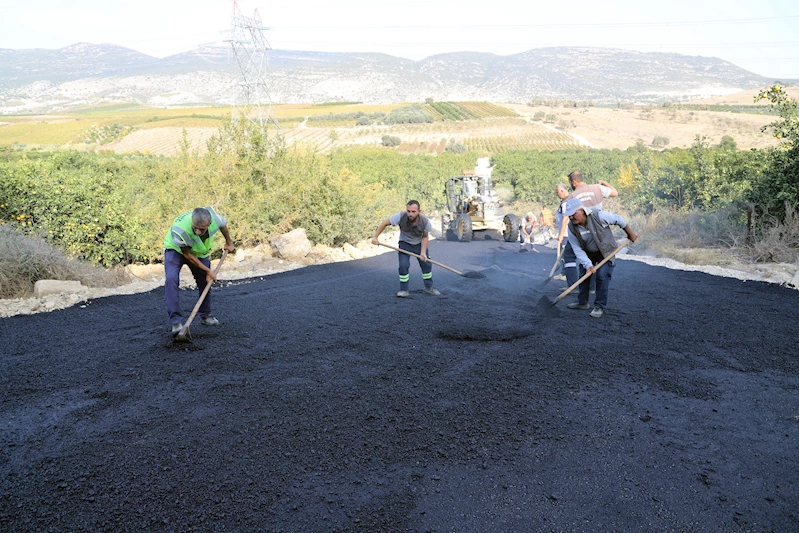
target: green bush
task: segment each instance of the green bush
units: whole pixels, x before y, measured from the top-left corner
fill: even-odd
[[[386,134],[381,137],[382,145],[388,147],[393,147],[401,145],[401,140],[398,136],[394,136]]]

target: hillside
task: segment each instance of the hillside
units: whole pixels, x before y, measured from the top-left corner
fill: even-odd
[[[392,103],[423,100],[431,96],[437,100],[507,102],[522,103],[534,98],[592,100],[602,104],[620,101],[660,101],[726,94],[767,85],[773,81],[716,58],[598,48],[559,47],[535,49],[507,56],[470,52],[447,53],[413,61],[384,54],[303,52],[275,50],[269,53],[269,85],[274,103],[345,101]],[[78,103],[127,100],[152,105],[230,104],[237,95],[237,67],[232,53],[228,49],[204,48],[160,59],[119,46],[81,43],[57,50],[0,50],[0,113],[61,110]]]

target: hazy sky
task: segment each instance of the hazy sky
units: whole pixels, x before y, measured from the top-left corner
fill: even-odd
[[[244,16],[252,16],[257,7],[264,25],[270,28],[266,35],[273,49],[360,52],[380,52],[417,60],[438,53],[456,51],[478,51],[506,55],[540,47],[563,46],[597,46],[720,57],[752,72],[777,79],[799,79],[799,3],[795,0],[682,0],[597,2],[580,0],[548,2],[496,0],[330,0],[243,0],[238,3]],[[158,57],[195,49],[199,45],[224,40],[221,30],[230,29],[232,0],[0,0],[0,48],[60,48],[77,42],[114,43]]]

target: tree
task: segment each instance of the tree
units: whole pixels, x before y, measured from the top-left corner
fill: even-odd
[[[771,101],[771,108],[777,111],[779,119],[762,128],[764,132],[770,129],[774,137],[781,140],[781,148],[764,151],[769,160],[762,179],[758,181],[752,192],[752,200],[759,212],[773,216],[780,222],[785,219],[787,206],[799,204],[799,117],[797,113],[797,101],[787,95],[781,86],[775,85],[769,89],[761,91],[755,99],[756,102],[765,99]]]
[[[718,146],[723,150],[728,151],[737,151],[737,144],[733,137],[728,135],[722,137]]]
[[[799,104],[795,99],[789,97],[780,85],[774,85],[770,89],[761,91],[755,98],[755,103],[765,99],[771,102],[770,108],[776,111],[781,118],[761,128],[761,131],[765,132],[771,129],[773,136],[781,140],[784,147],[789,148],[796,146],[799,142],[799,116],[797,112],[797,108]]]
[[[652,141],[651,146],[656,149],[660,149],[665,148],[665,146],[669,144],[669,140],[667,137],[661,136],[655,136]]]
[[[401,140],[398,136],[386,135],[388,134],[382,136],[382,142],[383,146],[389,147],[393,147],[401,145]]]

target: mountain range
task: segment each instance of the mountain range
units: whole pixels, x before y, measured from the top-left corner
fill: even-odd
[[[589,47],[555,47],[534,49],[511,55],[501,56],[489,53],[463,52],[439,54],[417,61],[376,53],[333,53],[273,50],[267,54],[266,82],[273,103],[315,103],[341,101],[384,103],[419,101],[426,99],[465,101],[525,102],[535,99],[577,99],[604,103],[679,100],[690,96],[722,94],[765,86],[776,81],[747,71],[719,58]],[[34,102],[54,109],[79,103],[126,100],[154,105],[177,104],[230,104],[240,95],[239,66],[231,49],[208,47],[159,59],[118,45],[78,43],[58,50],[36,49],[0,49],[0,111],[28,107]]]

